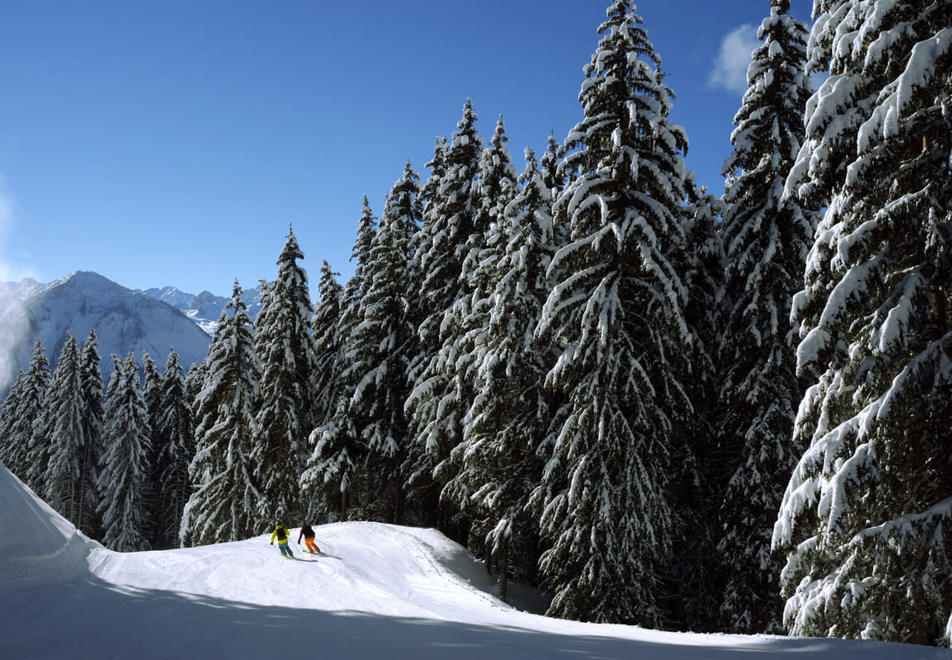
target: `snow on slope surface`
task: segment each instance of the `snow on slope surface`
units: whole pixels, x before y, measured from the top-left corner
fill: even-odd
[[[436,531],[369,523],[344,523],[318,527],[318,541],[325,553],[311,557],[294,544],[295,560],[282,559],[265,535],[239,542],[176,550],[138,553],[114,553],[83,537],[0,465],[0,658],[265,658],[292,654],[324,658],[412,658],[416,660],[484,658],[649,658],[661,660],[775,658],[811,653],[811,657],[850,660],[928,660],[952,657],[948,651],[912,646],[852,641],[664,633],[627,626],[584,624],[545,618],[512,609],[491,595],[492,585],[483,568],[465,550]]]

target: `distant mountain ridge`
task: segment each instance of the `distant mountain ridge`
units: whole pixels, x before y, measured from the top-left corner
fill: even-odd
[[[108,379],[113,370],[111,355],[126,356],[131,350],[140,362],[147,352],[162,370],[170,348],[174,348],[185,368],[204,359],[211,341],[211,336],[179,309],[154,297],[124,287],[96,273],[77,271],[59,280],[43,285],[31,280],[0,284],[0,294],[3,303],[0,309],[0,346],[8,356],[7,373],[0,374],[0,378],[6,379],[14,376],[16,367],[26,370],[36,338],[42,340],[49,361],[54,367],[70,330],[82,345],[92,328],[96,330],[104,378]]]
[[[171,305],[180,310],[208,334],[213,336],[222,312],[231,298],[218,296],[206,290],[196,295],[184,292],[172,286],[167,286],[162,288],[152,288],[138,291],[146,295]],[[261,285],[253,289],[243,291],[242,298],[248,305],[249,314],[252,320],[256,318],[261,306]]]

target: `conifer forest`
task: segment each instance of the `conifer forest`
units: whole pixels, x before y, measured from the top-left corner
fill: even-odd
[[[324,261],[314,291],[292,228],[252,322],[237,281],[204,362],[183,366],[172,349],[161,370],[152,357],[120,356],[104,389],[96,335],[68,338],[53,370],[39,341],[0,409],[0,460],[83,532],[115,550],[129,551],[237,541],[285,525],[363,520],[436,528],[466,546],[498,577],[503,600],[513,582],[539,587],[550,599],[549,616],[677,630],[770,633],[948,644],[952,623],[952,0],[816,0],[812,31],[789,15],[789,0],[768,1],[726,158],[724,196],[711,195],[684,165],[690,137],[668,118],[675,96],[632,0],[613,0],[579,89],[580,119],[564,140],[514,158],[502,119],[480,133],[474,103],[466,101],[456,129],[436,141],[423,175],[408,162],[379,210],[364,199],[353,248],[354,274],[346,282]]]

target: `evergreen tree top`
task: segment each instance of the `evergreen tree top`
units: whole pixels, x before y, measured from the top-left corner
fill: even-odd
[[[231,300],[227,303],[223,312],[223,318],[225,318],[227,310],[231,310],[232,312],[236,312],[239,310],[247,310],[247,305],[241,296],[243,291],[237,279],[234,279],[233,288]]]
[[[361,215],[358,224],[358,230],[351,256],[351,261],[357,261],[356,270],[361,271],[363,266],[367,261],[370,248],[377,225],[377,220],[371,207],[367,195],[363,196]]]
[[[291,226],[289,224],[289,232],[287,236],[285,245],[276,262],[279,266],[286,266],[289,264],[293,264],[298,260],[303,259],[304,255],[299,246]]]
[[[440,136],[435,140],[434,147],[434,154],[431,160],[425,164],[425,167],[431,170],[432,175],[440,176],[445,172],[445,162],[446,154],[449,148],[449,144],[445,136]]]
[[[32,372],[36,369],[48,368],[49,364],[41,339],[37,339],[34,345],[31,357],[30,367],[29,368]]]
[[[398,208],[406,204],[408,196],[417,196],[421,194],[422,190],[419,183],[419,176],[408,161],[405,166],[403,174],[393,185],[386,201],[384,215],[393,214],[395,208]]]
[[[341,288],[336,278],[341,274],[334,271],[328,261],[324,260],[320,270],[321,275],[318,286],[318,290],[321,302],[325,300],[326,295],[332,291],[339,291]]]
[[[586,117],[571,130],[565,141],[566,154],[563,164],[563,173],[603,171],[618,180],[638,181],[641,187],[653,185],[646,179],[656,180],[655,188],[674,205],[683,200],[686,172],[682,159],[688,148],[687,136],[682,128],[668,121],[674,93],[663,83],[660,58],[649,41],[640,16],[634,12],[634,4],[627,0],[618,0],[607,10],[608,20],[599,27],[599,33],[603,35],[591,60],[584,70],[586,78],[578,95]],[[641,176],[643,168],[654,169],[658,165],[664,172]]]
[[[457,124],[458,130],[453,133],[451,142],[445,156],[445,163],[447,167],[447,174],[455,168],[473,168],[478,161],[478,155],[482,148],[482,140],[476,128],[478,117],[474,110],[471,100],[468,99],[464,106],[462,118]]]

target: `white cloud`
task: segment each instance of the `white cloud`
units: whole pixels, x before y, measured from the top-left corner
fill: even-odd
[[[19,300],[16,296],[4,291],[0,285],[0,392],[2,392],[15,376],[17,365],[14,352],[17,346],[28,330],[28,323]],[[13,280],[15,275],[20,274],[21,270],[10,264],[5,254],[7,232],[11,228],[14,218],[14,201],[6,186],[4,177],[0,174],[0,283]]]
[[[746,73],[751,60],[752,52],[761,44],[757,38],[757,27],[750,24],[744,24],[727,34],[722,41],[718,57],[709,79],[709,84],[714,87],[720,87],[729,91],[743,93],[747,87]]]

